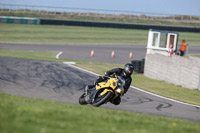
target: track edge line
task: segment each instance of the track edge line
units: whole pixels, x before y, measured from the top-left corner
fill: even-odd
[[[200,108],[200,106],[198,105],[191,104],[189,103],[183,102],[176,100],[166,97],[156,94],[155,94],[151,92],[146,91],[142,89],[138,88],[134,86],[129,86],[132,88],[137,90],[148,94],[151,95],[161,98],[174,102],[185,105],[196,107]],[[91,71],[87,70],[84,69],[70,64],[66,64],[68,65],[82,71],[92,74],[97,76],[101,76],[100,75]]]

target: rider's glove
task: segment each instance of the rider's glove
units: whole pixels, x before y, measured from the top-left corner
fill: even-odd
[[[106,71],[104,76],[108,77],[109,75]]]

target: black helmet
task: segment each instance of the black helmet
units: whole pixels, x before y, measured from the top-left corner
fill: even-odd
[[[132,64],[128,63],[129,64],[125,64],[124,69],[125,74],[126,72],[126,76],[129,76],[133,73],[134,67]]]

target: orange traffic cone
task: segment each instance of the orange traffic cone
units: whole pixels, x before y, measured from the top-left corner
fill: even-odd
[[[129,54],[129,58],[132,59],[133,57],[133,53],[131,51]]]
[[[115,56],[115,54],[114,49],[111,54],[111,57],[114,58]]]
[[[91,53],[91,57],[95,56],[94,55],[94,50],[92,48]]]

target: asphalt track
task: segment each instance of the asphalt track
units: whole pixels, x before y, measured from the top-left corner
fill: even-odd
[[[56,101],[65,102],[74,104],[78,104],[78,100],[79,96],[83,93],[83,90],[86,84],[91,84],[97,77],[96,75],[83,71],[74,67],[70,65],[63,64],[62,62],[56,62],[35,60],[0,57],[0,91],[16,95],[25,96],[36,98],[46,99]],[[154,115],[184,119],[193,121],[200,122],[200,106],[192,106],[178,103],[145,93],[134,88],[130,88],[127,94],[122,97],[122,103],[118,106],[113,105],[109,103],[101,107],[107,108],[130,111]]]
[[[22,50],[43,51],[54,51],[58,52],[62,51],[63,52],[60,56],[60,58],[67,59],[83,60],[87,61],[98,62],[109,63],[120,64],[124,64],[132,61],[133,60],[140,60],[145,58],[146,50],[146,45],[138,44],[41,44],[21,43],[0,43],[0,49],[17,50]],[[199,54],[200,52],[200,45],[190,45],[189,48],[189,54]],[[112,51],[115,51],[115,58],[111,58],[111,55]],[[133,54],[133,58],[129,60],[129,53],[132,52]],[[94,57],[91,57],[90,55],[92,48],[94,51]]]

